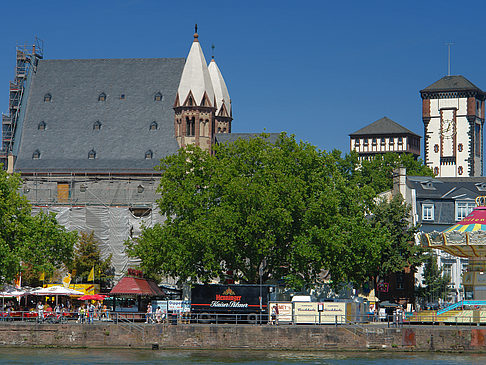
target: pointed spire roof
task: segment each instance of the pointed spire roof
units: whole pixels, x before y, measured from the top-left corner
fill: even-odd
[[[231,100],[223,77],[213,57],[208,67],[209,72],[213,86],[216,100],[217,115],[221,115],[227,114],[227,116],[232,116],[231,105]],[[226,110],[226,112],[223,107],[223,103]],[[224,114],[219,113],[224,112]]]
[[[349,134],[349,136],[372,135],[385,135],[408,134],[413,135],[419,137],[418,135],[385,116],[382,118],[368,125],[353,133]]]
[[[191,92],[195,100],[194,101],[197,106],[201,105],[205,92],[212,106],[214,106],[214,92],[206,61],[198,39],[198,34],[194,33],[194,39],[185,64],[178,89],[178,100],[182,106]]]
[[[446,76],[437,81],[424,89],[420,92],[429,92],[452,91],[477,91],[481,92],[483,91],[463,76],[461,75],[456,75],[454,76]]]

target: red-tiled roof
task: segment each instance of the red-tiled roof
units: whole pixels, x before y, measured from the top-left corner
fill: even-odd
[[[150,280],[140,278],[128,277],[123,277],[118,283],[110,292],[110,295],[136,295],[159,296],[165,296],[164,291],[160,290],[156,283]]]

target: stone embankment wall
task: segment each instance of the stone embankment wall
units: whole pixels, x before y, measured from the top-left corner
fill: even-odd
[[[33,324],[1,323],[0,328],[0,346],[27,346],[86,347],[151,348],[155,345],[160,349],[255,349],[328,350],[363,350],[376,349],[392,351],[465,351],[486,352],[486,329],[481,328],[427,327],[418,326],[407,328],[381,328],[374,326],[357,327],[351,326],[265,326],[197,325],[136,325],[96,324],[92,325],[70,324]]]

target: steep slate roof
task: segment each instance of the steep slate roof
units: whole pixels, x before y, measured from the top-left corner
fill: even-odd
[[[459,91],[478,91],[482,92],[482,90],[480,89],[471,82],[461,75],[455,76],[446,76],[437,81],[424,89],[420,91],[422,92]]]
[[[172,109],[185,60],[181,58],[168,59],[97,59],[75,60],[40,60],[31,84],[21,137],[18,147],[18,156],[14,170],[24,172],[77,172],[134,173],[152,172],[159,159],[177,151],[178,145],[174,135],[174,113]],[[32,160],[34,150],[40,150],[40,159]],[[96,159],[88,160],[88,154],[93,149],[96,153]],[[102,123],[100,130],[93,130],[93,124],[98,121]],[[46,130],[38,130],[38,125],[43,120],[46,124]],[[43,102],[46,93],[52,94],[51,102]],[[153,159],[145,159],[145,152],[152,150]],[[100,93],[106,93],[106,101],[97,101]],[[158,126],[158,130],[150,130],[150,125],[154,120]],[[162,101],[155,101],[155,95],[159,91],[162,95]]]
[[[228,143],[234,142],[239,139],[247,140],[256,137],[260,136],[260,134],[258,133],[219,133],[215,135],[216,141],[216,143]],[[280,135],[280,133],[269,133],[268,140],[271,143],[275,143]]]
[[[422,138],[406,128],[402,126],[385,116],[382,118],[368,125],[353,133],[349,134],[349,136],[382,135],[389,135],[408,134],[416,136]]]

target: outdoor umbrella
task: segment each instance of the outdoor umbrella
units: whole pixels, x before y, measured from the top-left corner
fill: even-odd
[[[4,308],[4,298],[12,297],[16,297],[16,298],[29,294],[29,291],[24,290],[15,288],[16,287],[5,287],[0,293],[0,297],[2,297],[2,308]]]
[[[83,295],[84,293],[79,291],[63,287],[64,286],[53,286],[51,287],[38,289],[30,293],[32,294],[40,296],[56,296],[56,306],[58,303],[58,297],[59,295],[66,296],[74,296]]]
[[[86,294],[88,295],[84,295],[81,297],[77,299],[80,300],[95,300],[100,301],[105,299],[106,297],[105,295],[97,294]]]

